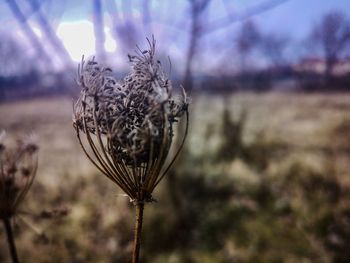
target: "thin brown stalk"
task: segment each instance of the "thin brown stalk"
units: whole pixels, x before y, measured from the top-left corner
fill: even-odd
[[[11,256],[11,258],[13,263],[19,263],[19,262],[16,249],[13,233],[11,223],[9,218],[4,218],[3,221],[7,236],[7,240]]]
[[[141,240],[141,233],[142,229],[143,217],[144,203],[142,202],[137,202],[135,205],[135,222],[134,237],[134,241],[132,259],[132,263],[138,263],[139,261],[140,250]]]

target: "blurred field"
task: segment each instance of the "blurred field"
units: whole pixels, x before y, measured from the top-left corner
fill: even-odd
[[[215,96],[203,96],[195,97],[191,106],[190,134],[186,150],[169,180],[164,180],[154,197],[159,201],[146,207],[145,224],[142,253],[145,262],[346,262],[350,244],[350,94],[300,94],[268,93],[264,94],[238,94],[227,97]],[[23,217],[17,219],[16,234],[20,258],[25,262],[126,262],[130,252],[133,224],[133,211],[127,199],[87,161],[79,147],[72,125],[72,100],[65,98],[52,98],[0,104],[0,129],[4,129],[10,137],[33,133],[38,135],[40,147],[40,165],[36,180],[23,207]],[[1,229],[0,262],[9,262],[3,230]],[[69,208],[68,215],[45,216],[44,212]]]

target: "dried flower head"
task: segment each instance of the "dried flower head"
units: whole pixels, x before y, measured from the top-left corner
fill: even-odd
[[[22,140],[18,140],[15,147],[6,147],[4,141],[5,134],[3,131],[0,136],[0,218],[2,219],[9,218],[17,212],[18,207],[25,197],[34,180],[37,168],[37,155],[38,147],[35,141],[35,137],[30,136]]]
[[[113,77],[111,68],[101,66],[93,59],[81,63],[78,68],[78,83],[81,88],[80,96],[74,107],[73,123],[80,143],[85,153],[99,170],[118,185],[135,202],[151,201],[153,190],[173,163],[181,148],[186,137],[188,124],[188,100],[184,90],[181,99],[172,99],[172,86],[170,81],[162,70],[160,62],[155,60],[155,39],[149,42],[149,50],[138,49],[133,56],[128,56],[132,66],[131,72],[122,81],[118,81]],[[174,132],[174,124],[184,115],[186,115],[186,131],[180,147],[168,167],[163,168],[172,143]],[[90,154],[81,138],[81,131],[85,136],[93,154]]]

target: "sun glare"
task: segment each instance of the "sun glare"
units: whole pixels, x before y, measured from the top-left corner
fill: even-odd
[[[105,42],[104,46],[106,51],[109,52],[115,52],[117,47],[116,42],[113,38],[109,28],[107,27],[104,28],[105,34]]]
[[[86,57],[92,56],[96,53],[95,46],[95,40],[93,24],[86,20],[81,21],[71,22],[63,22],[58,26],[57,31],[57,35],[62,41],[64,45],[71,57],[75,61],[80,61],[83,55]],[[105,48],[107,52],[114,52],[117,46],[115,41],[112,36],[109,28],[105,27]]]
[[[42,38],[42,34],[41,30],[37,27],[35,26],[31,26],[32,29],[37,36],[41,39]]]

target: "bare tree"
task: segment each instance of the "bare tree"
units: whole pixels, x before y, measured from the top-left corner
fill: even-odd
[[[247,68],[247,61],[248,57],[252,52],[258,45],[260,40],[260,33],[257,27],[253,21],[249,20],[247,20],[247,21],[243,23],[238,34],[237,41],[236,43],[240,58],[240,63],[242,71],[245,71]]]
[[[190,32],[190,37],[187,51],[185,68],[184,81],[184,85],[187,90],[191,91],[193,86],[192,79],[192,64],[196,53],[200,35],[201,35],[202,26],[201,17],[211,0],[189,0],[190,6],[191,25]]]
[[[50,23],[42,11],[41,11],[39,2],[36,0],[26,0],[31,7],[33,12],[36,16],[39,25],[46,38],[54,49],[64,66],[72,66],[72,63],[71,58],[61,41],[57,36]]]
[[[121,44],[122,48],[127,52],[130,52],[130,49],[133,49],[138,42],[139,32],[132,16],[132,0],[123,0],[121,5],[122,10],[118,10],[115,0],[107,0],[107,8],[110,16],[111,16],[113,35],[116,41]],[[151,20],[147,20],[148,22]]]
[[[44,48],[42,44],[37,36],[29,25],[27,19],[27,18],[21,10],[15,0],[6,0],[6,2],[11,11],[13,15],[20,25],[23,32],[34,49],[38,58],[40,58],[46,65],[47,66],[52,67],[53,63],[49,55]]]
[[[264,2],[252,7],[248,8],[243,12],[237,15],[235,12],[228,12],[224,17],[208,22],[208,19],[203,19],[206,9],[210,5],[211,0],[189,0],[190,6],[190,14],[191,24],[189,41],[186,58],[185,67],[184,81],[183,82],[186,88],[189,92],[193,89],[192,72],[192,65],[196,55],[200,40],[204,36],[208,34],[229,26],[235,23],[244,21],[256,15],[258,15],[274,8],[288,1],[289,0],[272,0]]]
[[[266,11],[289,0],[277,0],[269,1],[269,5],[265,4],[257,6],[252,9],[247,10],[247,12],[238,16],[236,14],[230,13],[223,19],[221,18],[208,23],[207,15],[206,11],[211,1],[212,0],[188,0],[190,5],[190,21],[189,40],[185,62],[185,73],[182,81],[188,93],[191,92],[193,88],[193,76],[192,71],[193,61],[195,61],[195,57],[198,52],[198,48],[202,37],[217,30],[228,26],[234,23],[244,21],[253,16]],[[170,171],[168,175],[168,188],[174,207],[181,218],[184,213],[183,208],[179,194],[174,186],[178,184],[177,176],[175,171]],[[183,130],[185,128],[179,124],[178,128]],[[179,145],[180,141],[179,140],[174,144]]]
[[[283,65],[286,64],[285,51],[286,48],[288,43],[289,38],[285,36],[278,35],[276,34],[270,33],[268,34],[262,35],[260,39],[260,48],[264,56],[270,61],[273,66],[278,67]]]
[[[143,0],[142,3],[142,13],[143,23],[144,29],[146,33],[146,35],[149,35],[152,31],[152,21],[151,10],[150,12],[152,1],[150,0]]]
[[[332,76],[334,66],[337,62],[340,57],[344,52],[350,43],[350,23],[346,16],[342,13],[338,11],[333,11],[323,16],[320,22],[316,24],[312,31],[311,36],[311,42],[318,47],[321,48],[324,58],[326,67],[325,70],[325,78],[328,79]]]
[[[169,10],[174,10],[174,6],[176,2],[166,5],[171,9],[165,8],[164,2],[159,3],[163,8],[158,9],[159,15],[154,17],[151,14],[151,7],[153,2],[149,0],[131,1],[133,0],[122,0],[120,6],[116,4],[116,0],[106,0],[107,9],[111,18],[114,37],[125,51],[129,52],[139,41],[141,35],[143,34],[136,25],[142,22],[147,36],[151,32],[153,23],[159,23],[169,27],[177,32],[173,39],[178,38],[178,33],[181,33],[187,25],[187,18],[181,20],[181,22],[175,17],[169,18],[169,13],[164,17],[163,12]],[[244,21],[254,16],[272,9],[289,0],[266,0],[261,3],[248,8],[242,12],[238,13],[228,8],[227,13],[221,17],[211,20],[209,18],[208,6],[213,2],[210,0],[188,0],[189,8],[189,19],[188,42],[186,51],[184,72],[182,81],[187,91],[191,91],[193,86],[193,65],[199,50],[201,39],[205,36],[218,30],[229,26],[235,23]],[[137,20],[132,11],[135,8],[142,10],[142,16],[140,20]]]
[[[101,0],[92,0],[93,10],[94,31],[95,37],[95,43],[96,53],[97,57],[100,61],[105,62],[106,58],[105,50],[104,46],[105,42],[104,25],[103,13]]]

